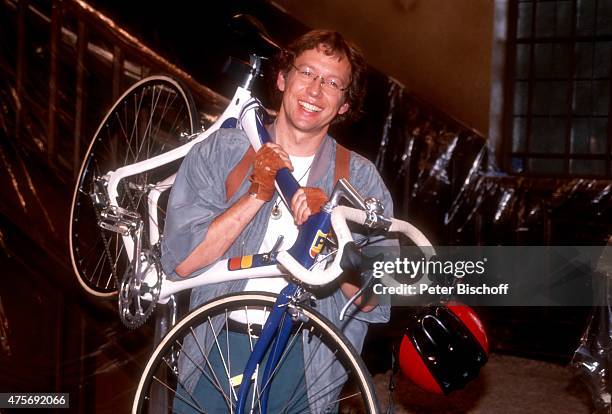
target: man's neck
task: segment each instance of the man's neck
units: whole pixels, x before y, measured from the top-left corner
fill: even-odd
[[[327,127],[326,129],[314,132],[307,132],[301,131],[291,126],[281,117],[278,117],[274,125],[276,143],[280,145],[289,155],[302,156],[310,156],[315,154],[324,139],[327,132]]]

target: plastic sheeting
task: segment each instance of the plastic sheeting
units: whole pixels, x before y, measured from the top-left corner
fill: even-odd
[[[592,395],[596,414],[605,414],[611,411],[612,377],[611,371],[612,367],[612,237],[601,256],[598,266],[598,270],[603,278],[602,289],[597,293],[603,297],[602,302],[606,303],[606,306],[594,307],[588,325],[582,337],[581,342],[573,357],[572,364],[588,385]]]
[[[525,244],[544,245],[551,244],[604,245],[612,230],[612,185],[609,180],[558,178],[534,178],[509,175],[494,171],[487,171],[485,139],[477,133],[446,117],[409,94],[397,90],[390,94],[391,107],[387,119],[393,118],[390,128],[386,123],[377,161],[396,195],[397,209],[401,215],[431,230],[439,244],[477,244],[504,245]]]
[[[402,195],[396,207],[400,216],[413,222],[435,238],[438,244],[463,245],[605,245],[612,232],[612,183],[608,180],[583,179],[537,178],[514,176],[487,170],[485,140],[475,132],[446,117],[395,86],[389,88],[390,105],[376,162],[393,186],[395,194]],[[573,365],[588,384],[597,413],[609,412],[612,383],[612,258],[612,248],[606,247],[594,276],[600,278],[596,295],[601,295],[593,303],[607,303],[607,306],[594,307],[579,347],[574,354]]]

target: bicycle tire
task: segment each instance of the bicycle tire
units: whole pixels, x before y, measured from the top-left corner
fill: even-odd
[[[177,413],[190,404],[199,409],[192,412],[221,412],[218,408],[207,411],[207,404],[211,398],[210,389],[206,391],[206,401],[199,399],[196,392],[187,392],[184,380],[178,372],[182,371],[176,363],[178,349],[185,361],[194,361],[199,358],[203,361],[200,368],[204,370],[211,366],[212,354],[226,345],[219,343],[227,331],[217,330],[209,350],[205,352],[202,339],[195,340],[195,333],[202,324],[212,324],[215,316],[221,315],[223,325],[227,323],[229,313],[234,310],[272,308],[276,296],[268,293],[252,292],[243,292],[219,297],[194,310],[184,318],[168,333],[157,347],[148,361],[138,385],[132,408],[132,414],[151,413]],[[308,306],[303,306],[303,311],[309,322],[296,322],[300,326],[294,330],[286,349],[292,349],[306,328],[310,339],[313,335],[318,337],[317,347],[324,343],[326,348],[316,348],[317,352],[324,350],[334,352],[335,358],[342,363],[351,381],[343,382],[331,381],[338,385],[335,389],[329,383],[311,386],[310,402],[321,401],[316,398],[331,398],[338,404],[333,408],[352,413],[379,413],[379,408],[371,377],[358,353],[339,330],[325,318]],[[270,398],[276,398],[275,405],[284,409],[272,409],[273,412],[296,413],[309,406],[305,385],[296,387],[291,395],[279,392],[273,382]],[[224,360],[231,373],[209,370],[207,376],[200,376],[198,381],[216,382],[218,390],[222,388],[237,373],[242,373],[242,365],[229,357],[229,346]],[[253,399],[253,395],[260,395],[262,384],[251,386],[250,403],[257,408],[257,399]],[[181,347],[186,339],[194,341],[198,345],[190,350]],[[227,386],[228,396],[218,397],[230,407],[227,402],[236,400]],[[279,365],[290,359],[283,354]],[[313,361],[301,358],[305,367]],[[316,372],[325,373],[329,366]],[[353,395],[351,386],[358,390]],[[320,392],[329,393],[324,397]],[[287,401],[277,400],[286,397]]]
[[[117,294],[116,278],[121,278],[129,265],[120,235],[100,228],[97,224],[98,218],[89,194],[94,178],[109,171],[161,154],[179,146],[180,134],[186,132],[192,135],[198,123],[197,111],[191,94],[177,81],[169,77],[160,75],[142,79],[126,90],[105,115],[89,145],[80,168],[72,199],[69,226],[69,247],[72,266],[78,281],[86,292],[99,297],[108,297]],[[120,197],[120,206],[139,213],[148,227],[145,191],[138,190],[173,174],[180,164],[178,160],[159,168],[129,177],[129,183],[122,186]]]

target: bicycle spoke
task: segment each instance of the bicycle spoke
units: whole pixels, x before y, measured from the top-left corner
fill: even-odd
[[[249,341],[249,349],[251,353],[254,348],[253,340],[255,337],[252,333],[252,326],[249,315],[249,311],[248,306],[244,306],[244,315],[247,322],[247,334]],[[254,381],[254,389],[252,394],[251,403],[251,409],[253,410],[256,406],[257,402],[260,400],[261,396],[259,381]],[[259,378],[259,363],[255,370],[254,374],[255,378]],[[263,310],[264,316],[264,321],[267,319],[266,314],[267,309],[264,306]]]
[[[117,121],[124,135],[125,140],[128,145],[126,145],[126,156],[124,160],[123,159],[123,164],[127,164],[128,156],[130,154],[134,156],[134,158],[136,157],[132,150],[131,145],[129,145],[130,141],[130,136],[128,135],[126,130],[125,130],[118,113],[117,112],[116,117]],[[112,131],[111,131],[110,127],[107,131],[107,134],[109,134],[109,141],[112,136],[110,135]]]
[[[218,335],[215,331],[210,318],[208,320],[209,326],[212,332],[212,335],[214,339],[214,343],[220,355],[223,366],[225,370],[225,373],[227,377],[227,382],[231,391],[231,394],[237,402],[237,396],[235,391],[231,385],[231,380],[230,382],[231,376],[229,370],[219,344]]]
[[[156,132],[150,134],[150,137],[154,137],[154,140],[147,140],[149,147],[153,141],[158,142],[158,135],[161,129],[161,125],[171,107],[174,102],[176,96],[172,97],[168,92],[166,95],[166,100],[163,106],[163,110],[162,114],[158,118],[159,120],[157,124],[155,129],[151,128]],[[174,130],[175,123],[179,118],[181,112],[176,111],[175,119],[171,124],[170,130]],[[163,151],[165,145],[165,141],[161,147]],[[169,99],[173,99],[170,101],[169,103]]]
[[[126,136],[126,142],[131,154],[134,155],[131,162],[135,162],[138,158],[136,148],[138,148],[139,133],[140,119],[140,114],[146,90],[140,95],[138,101],[134,95],[133,108],[132,123],[132,127],[130,132],[128,136]],[[128,164],[128,153],[126,153],[126,157],[124,160],[124,164]]]
[[[212,385],[216,387],[223,396],[229,409],[233,404],[232,403],[231,396],[229,396],[224,392],[223,387],[217,376],[207,355],[200,343],[195,332],[192,327],[191,331],[191,335],[194,339],[199,348],[200,352],[205,360],[208,367],[211,373],[214,378],[214,382],[211,381]],[[193,364],[199,367],[199,364],[197,364],[191,359],[190,359]],[[205,370],[202,368],[200,368],[201,371],[204,375]],[[210,381],[210,378],[207,374],[206,376]]]
[[[164,382],[155,376],[153,378],[156,382],[164,387],[170,391],[173,392],[174,395],[187,404],[198,411],[198,412],[206,414],[206,412],[199,408],[195,406],[190,402],[183,397],[178,393],[177,393]]]
[[[147,115],[146,123],[142,132],[142,138],[140,142],[136,141],[136,147],[139,154],[142,149],[142,146],[148,141],[144,138],[149,138],[150,130],[153,121],[153,117],[155,114],[156,108],[161,92],[156,93],[157,88],[153,88],[150,99],[150,109]]]
[[[230,351],[229,346],[230,348],[229,333],[229,329],[227,329],[228,315],[227,310],[226,308],[224,317],[225,319],[225,324],[226,330],[225,328],[226,344],[226,358],[228,362],[227,373],[228,371],[228,384],[231,390],[232,389],[233,389],[231,381],[231,364]],[[230,412],[233,412],[233,408],[232,406]],[[223,358],[221,354],[222,360]],[[213,332],[214,334],[214,329]],[[236,399],[237,401],[237,396]]]
[[[187,391],[187,389],[176,374],[174,367],[168,361],[164,356],[163,361],[167,368],[172,374],[176,381],[181,387],[184,392],[188,394],[192,403],[197,405],[197,409],[203,412],[203,409],[193,395]],[[172,389],[168,387],[169,391],[170,391],[175,395],[179,395],[176,390]],[[183,399],[184,402],[189,403]],[[190,404],[192,407],[194,405]]]

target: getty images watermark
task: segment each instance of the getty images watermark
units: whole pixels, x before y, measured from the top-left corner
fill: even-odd
[[[425,253],[416,247],[369,247],[363,251],[371,260],[369,268],[375,278],[373,291],[382,301],[385,297],[395,305],[412,306],[441,299],[456,299],[468,304],[488,306],[598,306],[606,304],[608,280],[607,272],[602,272],[598,264],[609,260],[612,264],[612,248],[604,250],[604,246],[435,246],[435,252]]]
[[[374,293],[380,295],[482,295],[507,295],[509,291],[509,283],[501,283],[491,286],[485,282],[475,285],[450,279],[450,283],[445,285],[431,282],[433,278],[448,280],[452,277],[463,280],[466,276],[485,275],[487,258],[480,260],[440,260],[435,257],[428,259],[413,260],[406,258],[399,258],[387,261],[377,261],[373,263],[373,276],[378,279],[382,279],[385,275],[395,275],[394,279],[398,281],[405,279],[410,279],[412,283],[400,283],[396,285],[386,285],[382,282],[374,284],[373,289]],[[427,282],[414,283],[417,278],[426,279]]]

